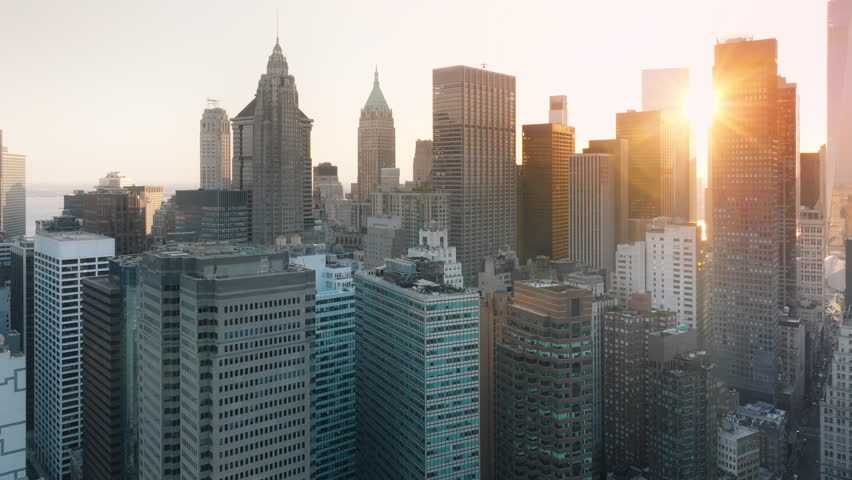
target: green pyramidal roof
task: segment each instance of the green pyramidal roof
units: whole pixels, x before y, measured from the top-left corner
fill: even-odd
[[[373,87],[371,92],[364,107],[364,110],[385,111],[390,111],[390,109],[379,86],[378,73],[376,69]]]

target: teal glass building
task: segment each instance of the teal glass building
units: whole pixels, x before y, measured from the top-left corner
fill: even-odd
[[[315,333],[313,345],[312,377],[311,460],[311,478],[315,480],[351,479],[355,477],[356,458],[355,379],[355,295],[351,267],[339,262],[334,255],[321,253],[291,257],[292,263],[306,266],[314,271],[317,293],[315,307]]]
[[[374,480],[391,479],[479,479],[479,300],[477,292],[451,287],[442,283],[443,263],[419,258],[387,259],[386,269],[356,273],[356,396],[358,455],[358,478]]]

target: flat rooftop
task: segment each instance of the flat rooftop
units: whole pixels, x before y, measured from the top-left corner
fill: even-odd
[[[112,238],[97,234],[77,231],[71,232],[43,232],[36,233],[38,237],[49,238],[58,241],[74,241],[97,240],[113,240]]]

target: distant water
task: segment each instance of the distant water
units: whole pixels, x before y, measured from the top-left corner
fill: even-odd
[[[54,193],[53,195],[37,196],[27,195],[26,213],[27,221],[27,236],[34,236],[35,228],[35,224],[36,220],[50,219],[54,216],[61,214],[63,208],[64,192],[62,193]]]
[[[49,219],[56,215],[60,215],[62,211],[64,202],[64,195],[73,193],[74,190],[84,189],[89,189],[92,187],[76,185],[59,186],[27,185],[27,202],[26,206],[27,210],[26,214],[27,220],[27,236],[32,236],[35,232],[35,221],[40,220]],[[197,188],[197,186],[177,185],[164,185],[164,199],[169,198],[178,189],[188,189]]]

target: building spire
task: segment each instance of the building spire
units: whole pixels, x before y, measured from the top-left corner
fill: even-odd
[[[371,110],[386,111],[390,111],[390,110],[384,97],[379,84],[378,71],[376,64],[374,72],[374,81],[372,90],[365,105],[364,109]]]

